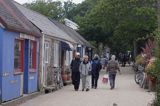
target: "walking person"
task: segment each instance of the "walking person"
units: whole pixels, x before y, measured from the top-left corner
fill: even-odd
[[[122,57],[122,67],[125,67],[127,58],[126,54],[124,53]]]
[[[120,74],[120,69],[118,63],[115,59],[117,58],[115,57],[117,56],[113,55],[112,54],[111,59],[108,63],[107,70],[108,74],[109,72],[109,77],[110,85],[111,89],[110,87],[111,90],[115,88],[115,80],[117,72],[117,70],[118,70]]]
[[[92,63],[92,88],[95,88],[96,90],[97,86],[97,85],[99,77],[99,73],[102,68],[102,66],[100,62],[99,57],[98,55],[95,55],[93,60]]]
[[[89,86],[90,88],[89,84],[90,86],[89,82],[91,70],[91,65],[89,61],[88,62],[88,57],[89,56],[85,55],[82,62],[81,63],[79,69],[81,74],[82,84],[82,90],[83,92],[86,88],[86,91],[89,91]]]
[[[78,91],[80,82],[80,74],[79,67],[81,62],[80,57],[80,53],[77,52],[75,58],[72,60],[71,65],[72,79],[72,83],[74,86],[75,91]]]

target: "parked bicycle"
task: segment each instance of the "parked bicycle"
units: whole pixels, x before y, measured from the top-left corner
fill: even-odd
[[[61,74],[61,68],[57,67],[49,66],[48,65],[47,70],[46,76],[47,74],[46,78],[47,76],[46,81],[47,86],[44,88],[47,90],[53,90],[51,91],[61,89],[63,86],[63,82]]]
[[[52,87],[52,90],[54,86],[55,88],[54,80],[54,76],[53,78],[54,74],[54,67],[50,66],[47,67],[46,76],[46,88],[50,88],[51,89]]]
[[[61,71],[61,68],[55,67],[54,68],[54,80],[56,88],[57,89],[61,89],[63,87],[63,83]]]
[[[136,66],[135,71],[135,81],[137,84],[141,84],[139,83],[142,82],[144,76],[143,71],[144,71],[144,67],[141,66],[141,65],[137,65],[139,66]]]
[[[144,71],[145,68],[141,65],[138,65],[136,69],[135,67],[136,71],[135,69],[135,82],[140,85],[141,88],[146,88],[146,84],[147,82],[146,77],[146,73]]]

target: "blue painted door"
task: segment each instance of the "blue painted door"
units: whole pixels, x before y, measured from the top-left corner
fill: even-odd
[[[0,75],[2,75],[2,47],[3,41],[2,43],[3,39],[2,41],[3,37],[3,30],[0,26]],[[0,77],[0,101],[2,101],[2,77]]]
[[[25,62],[24,77],[24,93],[27,94],[37,91],[38,81],[38,77],[37,79],[38,75],[37,64],[38,52],[37,47],[37,43],[36,41],[26,40],[25,41]]]
[[[24,77],[23,84],[24,82],[23,90],[24,94],[27,94],[28,92],[28,68],[29,70],[28,65],[28,54],[29,44],[29,40],[25,40],[25,47],[24,52],[25,56],[24,54],[25,58],[24,56],[25,60],[24,58],[25,63],[24,68]]]

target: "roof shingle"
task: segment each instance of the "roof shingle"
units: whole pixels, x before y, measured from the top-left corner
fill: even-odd
[[[52,36],[60,40],[63,40],[68,41],[74,43],[78,43],[76,42],[75,41],[74,39],[73,39],[67,34],[62,30],[59,28],[54,24],[46,17],[43,15],[39,13],[29,9],[15,2],[14,3],[19,10],[35,25],[46,35]]]
[[[50,19],[53,23],[65,32],[69,35],[71,36],[69,37],[71,37],[75,40],[80,44],[88,47],[94,48],[87,40],[82,37],[79,33],[67,26],[56,21],[52,19]]]
[[[40,36],[41,35],[40,30],[31,23],[17,8],[13,3],[12,0],[0,0],[0,22],[4,25],[6,29],[11,30],[18,32],[19,32],[27,34],[36,36]]]

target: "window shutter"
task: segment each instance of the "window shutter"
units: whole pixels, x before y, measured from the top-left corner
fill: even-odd
[[[32,65],[33,67],[31,68],[36,69],[36,58],[37,60],[36,56],[37,46],[37,42],[34,41],[33,44],[32,48],[33,47],[32,51],[33,49],[32,54],[33,57],[32,58]]]
[[[19,52],[20,56],[19,54],[20,58],[19,56],[19,63],[20,61],[19,66],[20,72],[23,72],[24,68],[24,40],[20,40],[19,43],[19,48],[20,48]]]

